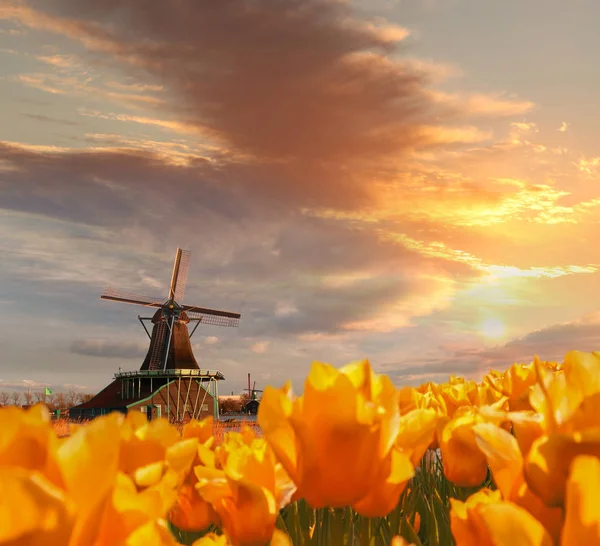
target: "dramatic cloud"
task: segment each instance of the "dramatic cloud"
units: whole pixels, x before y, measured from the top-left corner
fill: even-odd
[[[595,145],[578,140],[582,124],[571,109],[554,114],[532,86],[497,92],[488,86],[524,81],[513,74],[472,73],[477,67],[464,57],[467,74],[442,50],[436,59],[418,59],[418,52],[448,39],[440,30],[393,8],[386,15],[407,18],[415,29],[357,12],[356,3],[336,0],[185,0],[168,3],[151,0],[6,0],[0,7],[0,16],[8,30],[1,38],[7,68],[0,75],[0,91],[8,121],[0,127],[0,252],[4,258],[0,274],[0,299],[8,311],[0,328],[8,340],[5,359],[26,362],[38,381],[52,379],[56,366],[77,376],[64,382],[102,386],[118,367],[137,368],[148,346],[135,315],[143,310],[97,301],[103,285],[158,296],[166,294],[175,246],[194,252],[185,302],[242,312],[239,330],[202,326],[192,340],[201,366],[223,370],[236,391],[248,372],[270,382],[300,381],[313,357],[339,364],[366,356],[401,382],[443,378],[452,372],[475,376],[490,366],[542,353],[553,356],[570,346],[593,347],[593,327],[579,322],[542,329],[559,320],[571,320],[590,311],[600,266],[591,249],[597,233],[599,154]],[[486,347],[476,326],[488,316],[500,321],[514,341],[495,348]],[[33,316],[43,326],[31,346],[23,343],[24,331],[11,323],[13,315],[24,321]],[[19,382],[23,371],[10,368],[4,380]],[[529,98],[511,92],[527,89]]]

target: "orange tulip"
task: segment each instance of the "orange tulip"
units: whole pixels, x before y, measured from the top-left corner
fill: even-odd
[[[214,533],[208,533],[193,543],[192,546],[232,546],[232,543],[228,539],[226,535],[217,535]],[[275,529],[273,536],[270,542],[270,546],[293,546],[287,534],[278,529]]]
[[[525,481],[524,472],[524,461],[515,437],[500,427],[490,423],[481,423],[473,427],[477,445],[485,456],[491,470],[494,481],[504,500],[513,502],[526,510],[535,518],[542,523],[554,540],[558,541],[562,523],[562,514],[560,509],[547,507],[542,500],[533,493]]]
[[[562,370],[552,374],[544,372],[538,372],[538,383],[532,392],[530,398],[532,406],[544,416],[544,434],[534,441],[526,458],[524,470],[526,480],[533,491],[546,503],[553,506],[559,506],[563,504],[568,473],[573,459],[580,455],[600,456],[600,382],[594,377],[600,374],[600,354],[596,353],[589,354],[572,351],[568,353]]]
[[[194,471],[198,480],[195,488],[201,499],[210,504],[222,523],[223,531],[236,546],[263,546],[272,538],[278,511],[288,503],[295,491],[295,487],[281,466],[276,460],[274,454],[264,439],[256,437],[253,429],[245,428],[241,433],[231,432],[225,435],[223,443],[216,448],[213,456],[205,451],[200,457],[204,464],[195,467]]]
[[[439,442],[445,477],[459,486],[473,487],[482,483],[487,476],[488,465],[485,457],[477,445],[473,428],[475,424],[484,422],[483,418],[474,408],[465,407],[457,411],[453,419],[447,422],[440,433]]]
[[[466,499],[464,503],[455,499],[451,499],[451,529],[457,546],[553,546],[552,539],[542,524],[524,509],[510,502],[502,501],[500,492],[483,489]]]
[[[294,399],[289,382],[280,390],[266,387],[260,406],[258,420],[266,438],[284,467],[298,488],[297,496],[305,499],[313,507],[342,507],[353,504],[358,511],[362,505],[370,514],[386,515],[388,507],[397,503],[403,484],[413,474],[405,456],[393,449],[399,429],[400,418],[398,392],[387,377],[375,374],[367,360],[345,366],[339,370],[329,365],[317,362],[313,364],[306,382],[303,396]],[[379,497],[379,509],[372,499],[381,486],[385,489]]]
[[[0,544],[9,544],[13,546],[44,546],[50,544],[69,544],[75,516],[75,507],[60,488],[51,483],[39,472],[14,467],[0,466]]]
[[[203,531],[213,524],[219,524],[219,518],[211,504],[198,495],[195,487],[198,482],[195,472],[189,472],[183,484],[179,490],[178,497],[169,514],[169,519],[174,526],[185,531]],[[199,444],[193,462],[193,467],[203,464],[214,467],[214,453],[213,418],[209,417],[202,420],[193,420],[184,426],[181,437],[186,440],[196,439]]]
[[[566,517],[562,535],[561,546],[574,546],[600,544],[600,516],[598,510],[600,503],[600,461],[597,457],[579,456],[574,459],[571,466],[566,495]]]

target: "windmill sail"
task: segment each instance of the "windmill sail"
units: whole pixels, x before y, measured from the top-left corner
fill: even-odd
[[[183,301],[186,286],[190,260],[191,252],[189,251],[181,250],[181,256],[178,271],[177,277],[175,282],[174,293],[174,299],[179,302]]]
[[[153,370],[157,370],[161,369],[165,354],[168,329],[167,323],[163,320],[155,324],[152,337],[149,351],[150,353],[150,359],[148,369]]]
[[[150,320],[154,323],[149,348],[140,370],[185,369],[200,369],[193,353],[187,324],[192,321],[215,326],[235,327],[239,325],[241,314],[191,305],[181,305],[185,291],[190,261],[191,252],[178,248],[175,257],[168,298],[164,299],[139,295],[107,288],[102,293],[102,299],[157,308],[152,318],[139,317],[141,321]]]
[[[228,327],[237,327],[239,324],[239,317],[231,317],[209,314],[200,312],[190,311],[185,311],[186,315],[191,319],[196,319],[200,320],[203,325],[210,325]]]

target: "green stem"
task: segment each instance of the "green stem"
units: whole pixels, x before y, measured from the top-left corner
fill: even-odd
[[[370,546],[371,542],[372,535],[373,529],[373,524],[371,519],[366,517],[361,517],[361,529],[360,542],[360,546]]]
[[[344,537],[344,509],[335,509],[331,511],[332,520],[332,539],[330,544],[333,546],[345,546]]]

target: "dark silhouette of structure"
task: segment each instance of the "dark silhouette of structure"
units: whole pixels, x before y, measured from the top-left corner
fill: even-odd
[[[256,415],[261,401],[257,399],[256,392],[264,392],[260,389],[255,389],[256,382],[254,382],[251,389],[251,377],[249,372],[248,374],[248,389],[245,389],[249,394],[250,399],[246,403],[244,406],[244,411],[249,414]]]
[[[191,252],[177,249],[176,256],[167,300],[126,293],[107,288],[101,295],[101,299],[144,306],[158,309],[152,317],[137,316],[150,340],[148,351],[139,371],[116,373],[113,382],[88,401],[71,408],[69,417],[79,419],[91,418],[114,411],[144,411],[149,418],[165,416],[174,421],[181,421],[187,418],[200,418],[211,414],[218,419],[218,381],[225,378],[219,370],[201,370],[193,354],[190,339],[200,323],[211,325],[230,327],[238,326],[241,314],[182,304]],[[145,324],[148,320],[153,324],[151,334]],[[190,334],[188,328],[190,322],[196,323]]]

